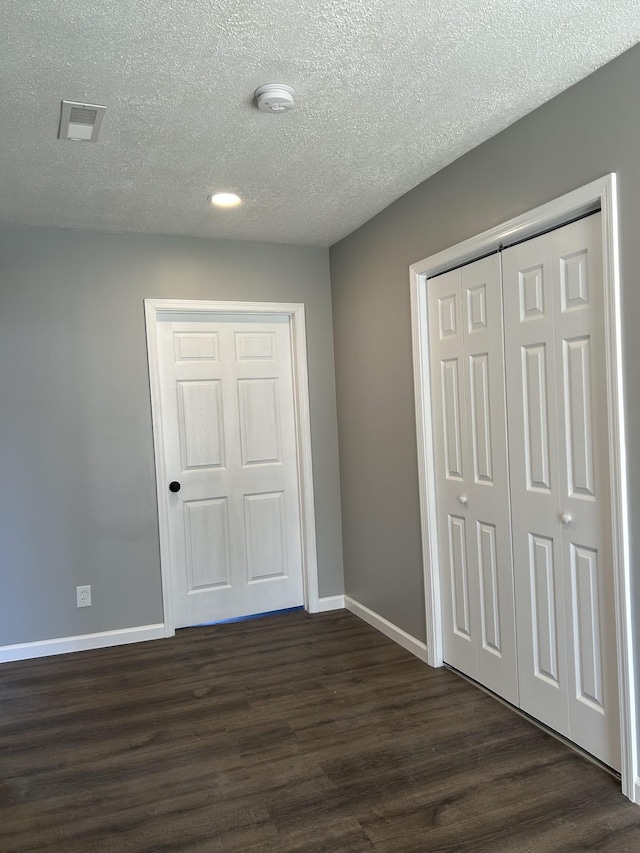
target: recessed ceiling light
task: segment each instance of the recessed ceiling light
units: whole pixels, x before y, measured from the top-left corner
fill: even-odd
[[[209,198],[210,203],[216,206],[225,208],[237,206],[237,205],[241,204],[241,199],[237,194],[228,192],[221,192],[210,195]]]

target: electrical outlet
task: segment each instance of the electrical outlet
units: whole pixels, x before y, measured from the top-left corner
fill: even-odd
[[[92,603],[91,598],[91,585],[84,585],[76,587],[77,599],[77,606],[78,608],[91,606]]]

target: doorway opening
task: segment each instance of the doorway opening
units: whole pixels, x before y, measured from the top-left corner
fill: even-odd
[[[204,622],[203,600],[218,593],[229,601],[234,595],[234,559],[244,561],[235,574],[242,574],[251,602],[268,602],[263,611],[302,604],[310,612],[318,612],[319,605],[304,305],[296,303],[238,303],[193,300],[145,299],[145,306],[158,508],[165,636],[170,636],[189,619]],[[221,618],[246,615],[233,600]],[[167,394],[167,366],[171,363],[174,391]],[[297,571],[300,577],[299,593],[290,587]],[[209,481],[217,476],[223,478],[208,495]],[[280,583],[289,587],[283,598],[275,590]],[[176,578],[185,579],[181,593],[176,592]],[[217,548],[214,567],[207,556]],[[225,430],[238,433],[225,442]]]

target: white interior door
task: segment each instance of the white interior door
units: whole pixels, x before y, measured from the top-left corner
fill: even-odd
[[[620,769],[620,747],[608,450],[600,213],[503,251],[508,413],[513,531],[514,570],[518,634],[518,665],[521,707],[616,769]]]
[[[428,303],[436,476],[439,560],[442,568],[443,624],[444,660],[517,705],[518,697],[506,437],[501,276],[499,255],[493,255],[429,280]]]
[[[166,488],[179,483],[179,490],[169,494],[170,569],[175,628],[302,605],[303,599],[301,536],[290,325],[288,316],[256,317],[212,314],[203,319],[203,315],[162,314],[157,325],[162,428],[165,452]]]

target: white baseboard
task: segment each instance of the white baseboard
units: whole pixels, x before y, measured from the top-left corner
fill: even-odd
[[[345,595],[337,595],[339,596],[334,596],[319,598],[318,603],[318,608],[317,612],[324,612],[343,609],[345,608]]]
[[[156,639],[165,638],[165,627],[163,623],[150,625],[46,640],[12,645],[0,646],[0,663],[55,655],[78,651],[108,647]]]
[[[345,608],[366,622],[397,643],[424,662],[427,663],[427,649],[426,644],[418,640],[380,615],[363,605],[348,596],[345,596]]]

